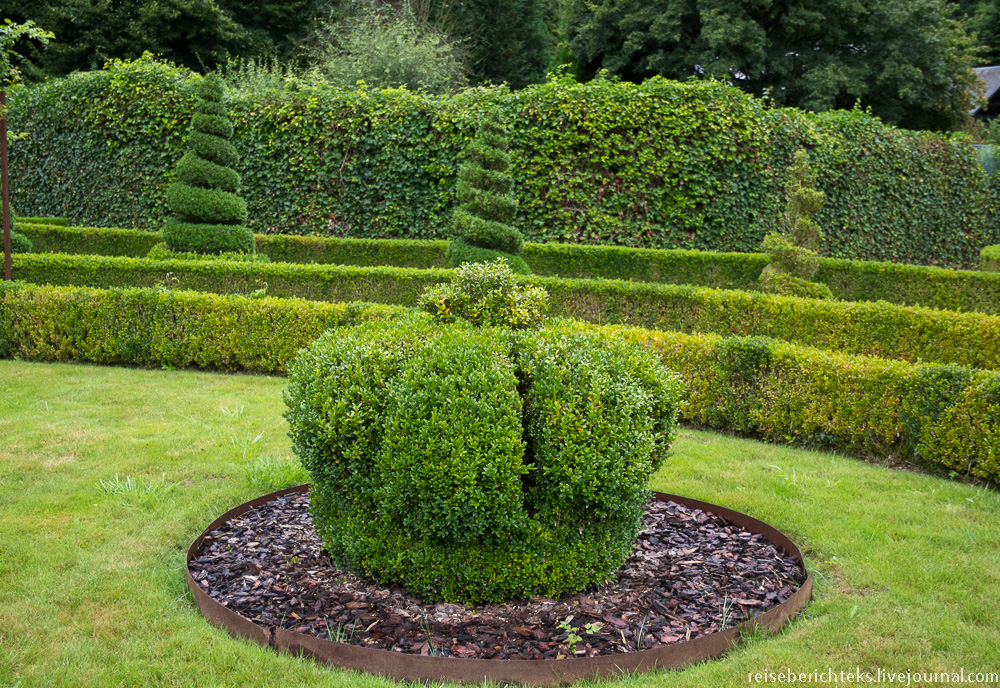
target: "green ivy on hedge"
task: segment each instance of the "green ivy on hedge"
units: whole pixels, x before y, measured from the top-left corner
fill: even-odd
[[[550,293],[551,314],[600,323],[627,323],[662,330],[768,336],[813,347],[911,361],[925,360],[1000,370],[1000,316],[896,306],[885,302],[823,301],[750,292],[607,280],[586,280],[533,276],[522,278],[526,283],[543,287]],[[427,286],[452,280],[452,270],[272,263],[262,264],[223,261],[155,260],[51,254],[16,255],[13,262],[14,278],[35,283],[104,287],[151,286],[168,283],[180,288],[223,293],[254,293],[266,288],[267,295],[304,298],[320,301],[362,301],[413,306]]]
[[[1000,377],[998,373],[846,355],[767,339],[650,331],[633,327],[611,326],[595,328],[652,349],[668,367],[681,373],[688,389],[686,420],[784,442],[790,441],[863,453],[872,457],[913,457],[956,472],[1000,482]],[[315,340],[326,327],[397,317],[405,310],[368,304],[329,304],[268,298],[252,299],[153,289],[102,290],[13,284],[0,284],[0,356],[16,355],[31,360],[68,360],[160,366],[167,365],[281,373],[299,349]],[[566,331],[595,329],[591,324],[563,322]]]
[[[584,84],[560,79],[514,92],[499,86],[439,97],[398,90],[342,90],[326,86],[303,86],[236,96],[229,103],[251,227],[255,232],[381,238],[444,238],[448,230],[462,151],[483,112],[510,124],[512,169],[519,208],[512,223],[528,240],[755,252],[780,215],[785,169],[794,149],[806,148],[828,203],[817,217],[827,236],[825,255],[965,267],[975,266],[981,246],[1000,242],[998,177],[988,177],[965,141],[893,129],[860,111],[813,114],[767,108],[764,103],[721,83],[649,80],[640,85],[597,80]],[[29,212],[66,214],[76,223],[158,228],[166,213],[163,198],[193,113],[195,76],[146,58],[13,91],[9,117],[13,131],[27,135],[12,148],[13,193],[19,207]]]

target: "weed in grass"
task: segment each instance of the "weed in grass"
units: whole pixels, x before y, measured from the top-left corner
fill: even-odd
[[[273,492],[284,488],[309,482],[309,475],[297,460],[289,457],[283,457],[265,456],[245,464],[244,473],[247,483],[258,492]]]
[[[230,438],[230,446],[237,460],[247,462],[257,458],[262,440],[264,436],[264,431],[254,435],[247,428],[242,436],[235,432]]]
[[[227,417],[232,418],[241,418],[243,415],[245,410],[245,406],[241,405],[231,409],[227,407],[221,407],[220,412]]]
[[[117,497],[119,505],[128,508],[148,508],[157,504],[176,487],[177,483],[166,483],[164,473],[159,481],[155,481],[127,476],[121,479],[116,473],[113,479],[99,479],[99,489],[104,494]]]

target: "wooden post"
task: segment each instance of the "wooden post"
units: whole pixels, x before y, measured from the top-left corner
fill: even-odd
[[[12,281],[10,215],[7,143],[6,107],[6,92],[0,88],[0,186],[2,186],[2,217],[4,264],[4,281]]]

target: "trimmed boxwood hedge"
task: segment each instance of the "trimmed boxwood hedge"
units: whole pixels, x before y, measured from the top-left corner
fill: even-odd
[[[676,82],[655,78],[638,85],[597,79],[584,84],[562,78],[514,92],[500,86],[440,97],[403,90],[344,89],[318,84],[232,95],[229,104],[251,230],[260,233],[318,234],[362,238],[445,238],[456,201],[457,176],[464,148],[485,113],[510,126],[512,169],[518,210],[512,222],[529,241],[746,251],[759,250],[764,235],[778,222],[791,152],[805,147],[827,202],[816,218],[828,237],[823,252],[834,257],[973,267],[983,246],[1000,243],[1000,175],[989,176],[979,165],[976,152],[965,139],[893,129],[859,110],[812,114],[775,108],[732,87],[709,81]],[[12,91],[8,118],[14,132],[27,134],[10,152],[14,200],[24,214],[66,214],[76,223],[159,229],[166,212],[164,198],[192,116],[197,75],[145,58]]]
[[[885,302],[833,302],[740,291],[725,291],[682,285],[667,285],[605,280],[585,280],[532,276],[523,278],[526,283],[544,287],[550,293],[551,313],[598,323],[628,323],[662,330],[768,336],[813,347],[895,359],[958,364],[1000,370],[1000,316],[896,306]],[[104,287],[155,286],[169,279],[176,287],[222,293],[251,293],[267,287],[267,294],[332,302],[356,300],[412,306],[427,286],[453,279],[452,270],[288,264],[258,264],[222,261],[145,260],[132,258],[31,254],[14,257],[14,278],[36,283]]]
[[[797,442],[864,453],[872,457],[916,458],[959,473],[1000,482],[1000,374],[948,366],[908,363],[820,350],[768,339],[660,332],[620,325],[596,328],[655,350],[667,366],[681,374],[689,390],[683,414],[690,421],[783,442]],[[185,366],[258,372],[282,372],[299,348],[313,341],[327,327],[401,316],[404,310],[369,304],[329,304],[268,298],[260,299],[147,289],[106,290],[12,284],[0,284],[0,356],[15,355],[26,359]],[[566,322],[563,327],[589,330],[596,326]]]
[[[980,269],[984,271],[995,272],[1000,272],[1000,245],[986,246],[980,253]]]
[[[0,288],[0,357],[13,355],[32,360],[55,361],[84,361],[97,363],[189,367],[238,372],[282,373],[296,353],[319,337],[328,328],[398,317],[405,309],[368,303],[331,304],[292,299],[266,298],[258,299],[162,289],[102,289],[28,286],[14,282]]]
[[[42,225],[46,225],[65,226],[69,224],[69,219],[64,217],[17,217],[16,220],[18,223]]]
[[[678,250],[636,249],[623,247],[525,243],[522,255],[532,264],[535,274],[573,278],[600,278],[676,284],[689,284],[725,289],[759,290],[759,274],[768,261],[766,255]],[[883,301],[903,305],[1000,314],[1000,274],[899,264],[822,258],[817,279],[829,285],[837,298],[849,301]],[[447,267],[446,241],[353,239],[258,234],[256,238],[257,250],[277,262],[309,263],[426,268]],[[34,242],[35,252],[143,256],[160,240],[159,234],[125,229],[70,228],[23,226],[22,230]]]

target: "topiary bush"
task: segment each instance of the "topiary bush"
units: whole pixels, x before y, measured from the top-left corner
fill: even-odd
[[[795,152],[793,164],[788,168],[789,180],[786,187],[787,206],[782,218],[784,233],[770,233],[763,239],[764,251],[771,259],[759,278],[764,291],[785,295],[827,299],[834,298],[828,286],[811,281],[819,270],[818,251],[824,238],[821,228],[811,217],[822,208],[824,197],[823,192],[816,190],[815,173],[810,169],[806,152],[800,149]]]
[[[17,231],[17,223],[15,218],[12,213],[9,218],[10,226],[10,232],[11,254],[18,254],[31,253],[33,250],[33,242],[25,235]]]
[[[372,323],[328,332],[290,364],[289,385],[284,396],[294,449],[310,474],[312,508],[316,529],[331,556],[343,565],[386,584],[399,583],[423,598],[479,604],[535,595],[556,596],[603,583],[627,558],[640,526],[650,477],[670,452],[683,387],[679,379],[652,354],[611,335],[581,331],[564,322],[526,323],[514,298],[510,313],[503,314],[490,280],[513,278],[507,266],[503,275],[488,273],[467,312],[483,314],[481,328],[451,312],[443,320],[417,311],[396,323]]]
[[[481,121],[477,138],[470,143],[466,151],[468,159],[460,168],[456,188],[457,197],[460,204],[453,212],[451,226],[453,238],[447,248],[447,257],[452,266],[457,267],[466,263],[484,262],[503,258],[516,273],[530,274],[529,266],[520,255],[524,242],[521,232],[509,224],[517,210],[517,202],[512,193],[513,179],[509,173],[510,157],[507,152],[508,142],[503,128],[492,119],[486,118]]]
[[[227,116],[223,100],[223,85],[218,75],[210,74],[203,79],[198,88],[198,101],[187,140],[187,150],[176,166],[177,181],[169,186],[166,193],[167,205],[173,216],[165,222],[162,234],[168,249],[174,252],[208,254],[233,253],[253,253],[255,249],[254,235],[245,225],[248,217],[246,203],[238,194],[241,180],[233,167],[238,161],[237,151],[231,142],[233,127]]]
[[[539,323],[548,307],[548,293],[542,288],[519,285],[512,270],[501,257],[492,262],[463,264],[458,270],[454,282],[429,286],[418,300],[418,307],[444,321],[449,322],[457,318],[465,319],[474,325],[501,326],[516,328],[530,327]]]

